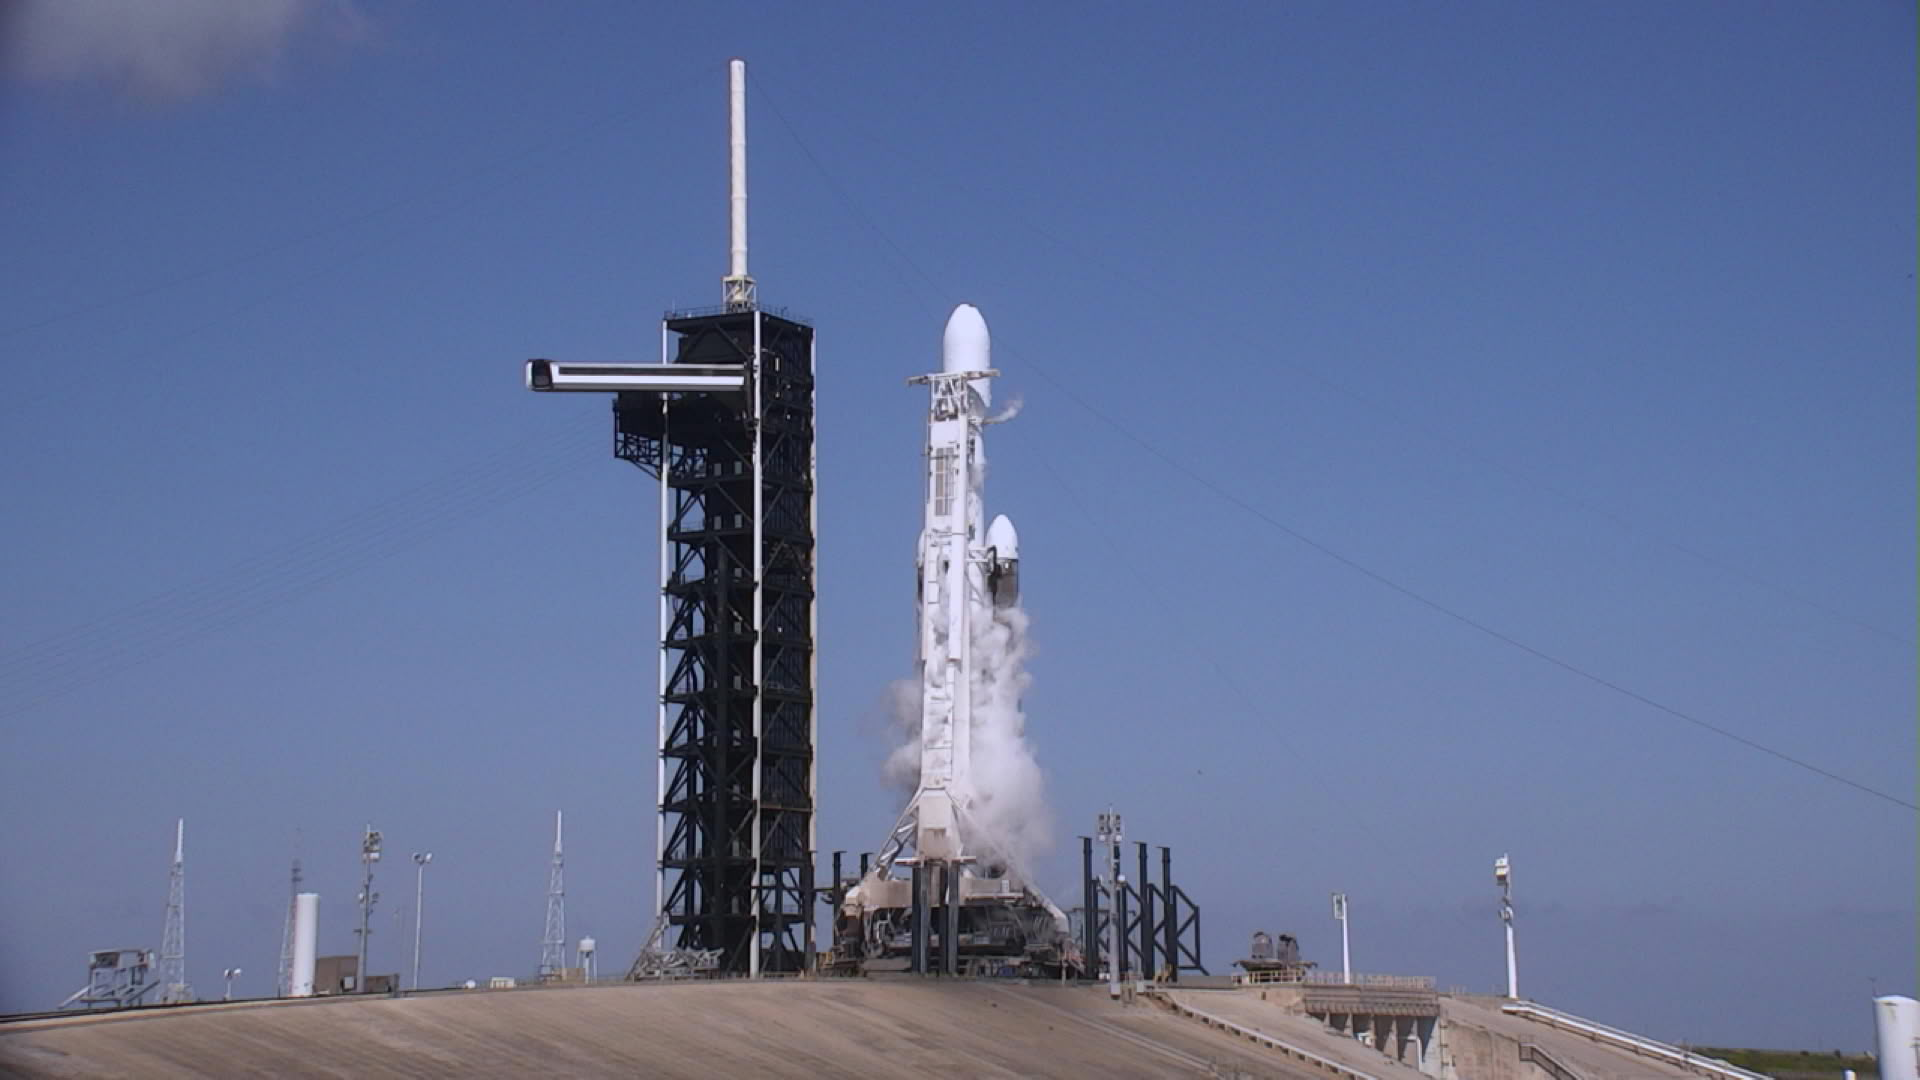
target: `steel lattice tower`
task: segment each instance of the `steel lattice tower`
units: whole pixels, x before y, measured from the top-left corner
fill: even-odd
[[[184,819],[178,819],[176,831],[176,846],[170,873],[169,895],[159,959],[158,982],[161,989],[161,1001],[167,1003],[189,1002],[194,998],[186,976],[185,959],[186,939],[184,901]]]
[[[811,908],[814,837],[814,333],[809,325],[756,308],[668,316],[664,327],[675,353],[662,361],[686,365],[740,365],[754,374],[740,399],[709,393],[619,394],[615,402],[616,454],[662,480],[663,572],[660,733],[659,915],[673,932],[670,947],[720,950],[722,970],[751,974],[801,971],[813,950]]]
[[[279,963],[276,987],[277,996],[290,997],[294,950],[295,919],[302,878],[300,863],[297,858],[292,861],[290,897],[283,932],[283,940]]]
[[[556,811],[556,823],[555,840],[551,864],[545,927],[539,973],[542,979],[559,978],[565,967],[566,942],[564,900],[564,861],[562,839],[563,812]]]
[[[661,567],[655,923],[637,972],[648,956],[687,950],[717,954],[720,971],[741,974],[803,971],[813,953],[816,703],[814,330],[802,321],[760,307],[746,257],[745,65],[730,63],[731,260],[719,307],[666,315],[658,364],[527,362],[527,386],[534,391],[613,392],[615,455],[660,480]]]

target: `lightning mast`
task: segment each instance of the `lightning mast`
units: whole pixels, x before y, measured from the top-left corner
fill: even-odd
[[[545,929],[539,973],[543,980],[560,978],[565,966],[566,941],[564,903],[564,863],[562,839],[563,814],[556,810],[556,831],[550,872]]]
[[[176,847],[170,871],[169,896],[159,960],[159,980],[162,1003],[179,1003],[191,1001],[194,996],[186,978],[185,959],[184,863],[184,819],[178,819],[176,830]]]

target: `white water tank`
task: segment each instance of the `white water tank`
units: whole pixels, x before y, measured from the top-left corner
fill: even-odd
[[[1879,1074],[1882,1080],[1920,1080],[1920,1002],[1908,997],[1890,995],[1878,997],[1874,1000]]]
[[[293,963],[289,991],[292,997],[309,997],[314,995],[315,966],[317,947],[318,912],[319,894],[309,892],[296,895],[295,906]]]

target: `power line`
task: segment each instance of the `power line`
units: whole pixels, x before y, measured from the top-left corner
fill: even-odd
[[[1267,525],[1345,567],[1413,601],[1537,659],[1661,713],[1794,766],[1908,810],[1920,810],[1920,806],[1774,748],[1662,702],[1531,645],[1433,599],[1374,570],[1302,532],[1193,469],[1090,402],[1054,376],[1035,358],[1007,349],[1073,403],[1182,476]],[[808,160],[858,221],[877,234],[907,267],[937,294],[950,295],[907,254],[889,239],[873,219],[859,209],[770,97],[762,96]]]
[[[267,243],[227,259],[125,291],[112,294],[24,323],[0,329],[0,337],[24,333],[153,295],[230,271],[381,217],[399,209],[435,199],[512,164],[576,139],[593,135],[615,123],[630,122],[664,103],[663,94],[646,94],[644,106],[602,112],[586,122],[538,140],[509,153],[493,157],[448,179]],[[668,85],[673,92],[686,90],[691,77],[671,80]]]
[[[0,693],[0,719],[6,719],[150,661],[179,646],[249,620],[410,549],[477,512],[498,509],[540,489],[579,466],[575,453],[559,452],[525,461],[486,484],[463,491],[453,499],[423,500],[383,526],[344,537],[321,548],[299,564],[218,589],[198,610],[162,605],[153,620],[166,619],[139,632],[80,642],[29,670]],[[562,441],[561,451],[580,451],[601,441],[597,431],[593,437]]]
[[[1456,436],[1284,355],[1267,354],[1270,360],[1331,391],[1454,450],[1474,462],[1608,522],[1623,531],[1668,548],[1727,575],[1763,589],[1890,642],[1911,648],[1915,639],[1867,620],[1763,575],[1745,569],[1637,523],[1621,513],[1598,504],[1537,475],[1524,471],[1486,454]],[[1160,286],[1126,269],[1124,262],[1090,254],[1014,208],[995,206],[995,216],[1012,217],[1023,228],[1071,255],[1075,266],[1094,268],[1170,306],[1176,303]],[[856,133],[925,176],[937,173],[887,141],[857,128]],[[779,119],[824,177],[826,170],[784,115]],[[869,226],[910,267],[913,262],[869,220]],[[837,183],[828,177],[829,184],[838,189]],[[778,105],[768,102],[778,115]]]

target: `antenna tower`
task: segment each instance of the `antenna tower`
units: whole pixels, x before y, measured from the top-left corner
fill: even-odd
[[[176,830],[176,846],[170,873],[169,896],[159,960],[159,981],[162,1003],[178,1003],[191,1001],[194,997],[186,978],[185,954],[184,873],[184,819],[178,819]]]
[[[539,973],[542,979],[560,979],[565,966],[566,942],[564,904],[564,862],[562,840],[563,813],[556,810],[556,832],[550,874],[545,929]]]
[[[284,997],[291,996],[296,914],[298,899],[303,879],[299,859],[292,860],[290,898],[283,933],[283,941],[277,979],[277,996]]]

